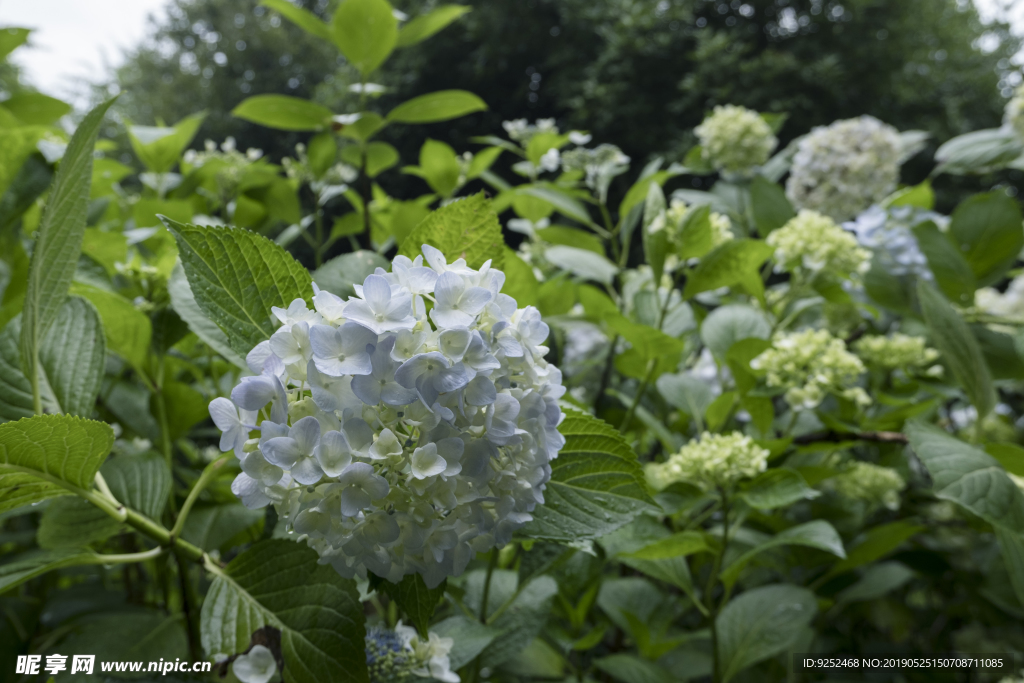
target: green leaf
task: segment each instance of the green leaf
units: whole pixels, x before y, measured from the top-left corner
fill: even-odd
[[[648,194],[650,184],[656,184],[662,187],[669,178],[679,174],[675,171],[665,170],[667,171],[658,171],[649,175],[640,177],[628,190],[619,207],[619,212],[620,220],[628,215],[632,208],[639,205],[644,202]]]
[[[56,645],[55,650],[62,653],[77,654],[95,654],[97,661],[111,661],[123,657],[128,660],[154,662],[162,658],[169,662],[178,659],[188,659],[188,640],[183,616],[179,614],[169,616],[161,610],[138,609],[133,611],[123,611],[83,615],[70,624],[70,633]],[[82,676],[79,680],[92,680],[87,676]]]
[[[240,369],[248,370],[243,355],[233,350],[226,334],[203,311],[196,302],[183,267],[180,262],[175,264],[168,282],[167,288],[172,307],[194,334],[216,352]]]
[[[100,387],[105,367],[105,347],[102,324],[94,307],[87,301],[78,297],[70,297],[63,304],[44,339],[39,353],[41,380],[46,382],[60,412],[87,417],[91,416]]]
[[[594,660],[593,665],[601,671],[615,679],[628,683],[673,683],[678,680],[672,672],[654,662],[649,661],[632,654],[621,653],[605,656]]]
[[[1016,444],[1010,443],[989,443],[985,445],[985,451],[999,462],[1004,468],[1008,472],[1018,476],[1024,476],[1024,448]]]
[[[996,395],[989,370],[976,338],[955,310],[930,283],[922,279],[917,284],[917,294],[923,315],[930,332],[931,341],[940,353],[978,412],[979,419],[988,414],[996,404]]]
[[[104,459],[110,451],[114,438],[112,429],[105,423],[64,415],[43,415],[0,424],[0,512],[68,493],[58,481],[86,490],[91,489],[95,475]]]
[[[411,258],[420,255],[422,244],[428,244],[440,250],[450,263],[459,258],[464,258],[470,268],[478,268],[487,260],[492,260],[492,267],[501,269],[503,265],[503,238],[497,216],[483,191],[475,195],[457,200],[429,214],[400,245],[399,253]]]
[[[262,0],[259,4],[275,11],[310,34],[328,41],[332,41],[332,34],[329,26],[312,13],[293,4],[287,0]]]
[[[421,148],[419,159],[420,163],[419,170],[422,177],[436,193],[444,197],[450,196],[457,189],[461,168],[458,159],[452,147],[443,142],[427,139]]]
[[[599,282],[610,285],[619,271],[618,267],[604,256],[585,249],[570,246],[554,245],[546,249],[544,253],[545,259],[554,265],[583,279]]]
[[[257,95],[244,100],[231,111],[233,116],[264,126],[281,130],[294,131],[316,131],[322,129],[328,122],[333,114],[329,109],[304,99],[282,95]]]
[[[790,505],[800,500],[817,498],[819,492],[809,487],[804,479],[797,471],[786,468],[773,468],[762,473],[746,485],[740,493],[741,498],[750,506],[762,510],[769,510]]]
[[[355,295],[354,284],[362,284],[367,276],[374,273],[377,267],[390,269],[390,262],[375,252],[367,250],[359,250],[338,256],[326,262],[312,274],[312,278],[320,288],[346,299]]]
[[[751,182],[750,191],[751,210],[757,230],[761,237],[765,237],[771,232],[781,227],[797,214],[796,213],[781,187],[760,175],[756,175]]]
[[[368,176],[372,178],[397,164],[399,160],[399,153],[392,145],[382,142],[370,142],[366,148],[366,172]]]
[[[771,336],[771,325],[764,313],[750,306],[735,304],[718,307],[706,317],[701,325],[700,334],[702,341],[718,359],[725,359],[729,350],[736,342],[751,338],[766,340]]]
[[[467,91],[459,90],[445,90],[426,94],[406,101],[398,105],[387,114],[387,121],[401,123],[430,123],[454,119],[478,111],[486,110],[487,106],[482,99]]]
[[[539,284],[530,265],[521,259],[516,252],[504,246],[504,260],[503,269],[506,275],[506,280],[501,292],[514,298],[520,308],[537,305],[539,298]]]
[[[662,374],[656,381],[656,387],[664,399],[697,420],[699,424],[703,424],[703,417],[714,398],[711,387],[704,381],[689,373],[679,373],[677,374]]]
[[[606,253],[601,239],[595,235],[578,229],[560,225],[557,225],[536,230],[536,235],[541,240],[550,244],[571,246],[588,250],[601,255]]]
[[[661,282],[667,252],[668,242],[667,232],[664,228],[652,233],[650,229],[656,218],[663,215],[666,205],[665,197],[660,186],[656,183],[650,183],[645,202],[642,229],[642,237],[646,261],[651,266],[655,283]]]
[[[555,187],[538,184],[521,186],[515,189],[517,196],[521,197],[525,196],[545,202],[563,215],[586,225],[594,225],[592,220],[584,205],[575,198]],[[567,230],[563,225],[545,229],[550,230],[560,227]],[[588,238],[595,238],[595,236],[584,232]],[[603,245],[599,253],[604,254]]]
[[[36,92],[23,92],[12,96],[0,103],[6,109],[12,114],[24,125],[52,125],[65,115],[71,112],[72,106],[58,99]]]
[[[996,525],[995,532],[1011,584],[1019,601],[1024,605],[1024,539],[1019,533]]]
[[[461,615],[456,615],[448,618],[432,626],[431,631],[443,638],[452,638],[454,642],[449,655],[450,668],[454,671],[460,669],[471,661],[503,632],[498,629],[481,624],[476,620],[471,620]]]
[[[991,285],[999,281],[1013,264],[1024,245],[1024,230],[1021,211],[1017,201],[1001,190],[972,196],[958,205],[953,213],[949,228],[950,237],[963,254],[981,286]]]
[[[632,558],[642,560],[652,560],[669,559],[677,557],[683,557],[707,550],[708,546],[702,533],[694,531],[684,531],[671,535],[627,554]]]
[[[271,307],[286,307],[295,299],[310,299],[312,295],[311,279],[307,270],[279,246],[267,239],[247,230],[224,227],[202,227],[181,224],[165,218],[165,223],[177,241],[182,263],[196,302],[205,315],[226,333],[231,348],[242,357],[257,344],[269,338],[275,330]]]
[[[1024,495],[996,459],[984,452],[949,435],[935,427],[913,419],[906,424],[905,429],[910,445],[931,476],[934,492],[937,497],[956,503],[995,526],[1001,526],[1018,533],[1024,532]]]
[[[71,285],[71,292],[88,300],[96,309],[102,322],[108,350],[112,351],[136,368],[144,367],[152,335],[152,326],[149,317],[136,308],[132,302],[115,293],[75,282]]]
[[[869,567],[858,581],[839,592],[836,596],[836,604],[842,604],[853,602],[875,600],[902,586],[914,576],[914,572],[899,562],[884,562]]]
[[[72,137],[59,168],[38,229],[29,272],[21,325],[20,356],[24,374],[31,379],[37,376],[40,350],[44,336],[57,317],[65,300],[79,256],[85,227],[92,167],[94,141],[103,117],[113,100],[109,100],[93,109],[83,120]]]
[[[615,358],[615,367],[625,375],[636,378],[644,378],[649,371],[648,364],[654,362],[652,377],[658,377],[662,374],[676,369],[685,344],[682,340],[672,337],[657,329],[646,325],[635,323],[620,315],[607,317],[606,322],[611,330],[620,335],[631,345],[630,349]]]
[[[18,345],[21,327],[21,319],[19,314],[6,325],[0,333],[0,420],[7,421],[34,415],[32,386],[22,372]],[[60,412],[52,397],[43,391],[42,398],[44,411],[50,413]]]
[[[906,187],[895,192],[881,203],[885,208],[897,206],[910,206],[928,210],[933,210],[935,201],[935,194],[930,181],[926,180],[917,185]]]
[[[922,252],[926,257],[928,264],[942,293],[952,301],[962,306],[972,305],[974,292],[978,288],[975,276],[963,255],[946,235],[939,231],[938,227],[930,220],[912,227],[912,231]]]
[[[365,76],[373,71],[384,62],[396,46],[398,34],[397,21],[393,14],[391,5],[384,0],[343,0],[335,13],[331,23],[331,31],[334,42],[351,64]]]
[[[159,520],[170,493],[172,482],[170,472],[164,459],[154,453],[143,455],[124,455],[111,458],[102,467],[100,471],[114,496],[120,502],[154,520]]]
[[[132,147],[138,157],[151,172],[166,173],[172,169],[196,134],[206,116],[204,111],[184,118],[172,127],[128,126],[128,132]]]
[[[831,524],[823,520],[814,520],[782,531],[760,544],[742,554],[722,571],[720,578],[727,585],[733,585],[739,577],[744,567],[758,555],[767,550],[781,546],[796,545],[819,549],[844,559],[846,555],[840,535]]]
[[[65,567],[89,563],[94,557],[94,553],[71,549],[61,549],[61,550],[41,551],[26,553],[15,560],[0,564],[0,595],[23,583],[50,571]]]
[[[636,456],[617,430],[599,419],[574,411],[568,411],[558,430],[567,440],[558,457],[551,462],[552,474],[544,493],[545,503],[534,510],[534,519],[523,528],[526,535],[537,538],[568,541],[598,538],[624,525],[642,512],[655,510],[656,506],[647,493],[644,477]]]
[[[828,572],[827,577],[835,576],[860,566],[871,563],[889,554],[910,538],[920,532],[926,530],[924,526],[917,525],[907,521],[897,521],[872,528],[865,534],[863,540],[849,550],[845,559],[833,566]]]
[[[15,27],[5,27],[0,30],[0,60],[4,59],[14,50],[22,45],[26,42],[32,29]]]
[[[727,604],[717,618],[718,644],[718,654],[722,669],[722,681],[726,683],[743,670],[763,660],[781,653],[794,645],[805,627],[809,625],[818,610],[815,595],[806,589],[790,585],[778,584],[752,589],[735,598]]]
[[[737,395],[735,391],[727,391],[716,397],[708,407],[705,416],[707,427],[710,431],[715,432],[719,431],[724,425],[731,414],[736,401]]]
[[[238,502],[195,505],[187,518],[182,531],[182,538],[207,551],[218,550],[223,553],[235,546],[260,540],[264,526],[266,511],[262,509],[251,510]]]
[[[493,574],[485,613],[490,616],[502,605],[514,597],[511,604],[490,626],[499,631],[499,635],[480,653],[481,661],[497,667],[519,654],[541,631],[551,612],[551,602],[558,590],[556,582],[550,576],[539,576],[524,586],[517,596],[515,594],[519,579],[514,571],[496,570]],[[485,570],[476,570],[466,575],[466,605],[476,614],[481,613],[481,607]]]
[[[397,40],[396,47],[407,47],[417,44],[442,30],[473,8],[460,5],[440,5],[427,14],[418,16],[405,23],[399,30]]]
[[[702,258],[715,247],[715,239],[710,220],[711,207],[705,204],[691,207],[684,216],[679,227],[678,254],[681,259]]]
[[[661,523],[650,515],[642,514],[626,525],[599,539],[599,542],[609,556],[613,556],[625,565],[656,579],[677,587],[690,597],[694,597],[692,578],[684,554],[654,559],[645,559],[637,557],[634,553],[663,542],[672,537],[672,533]]]
[[[205,396],[184,382],[172,381],[166,381],[162,387],[167,413],[167,426],[169,435],[172,442],[187,435],[195,425],[209,418],[208,403]],[[155,397],[151,397],[151,413],[159,414]]]
[[[704,257],[687,280],[683,292],[684,299],[688,299],[702,292],[723,287],[732,287],[740,284],[750,293],[759,297],[763,295],[763,286],[758,270],[761,264],[772,255],[773,249],[762,241],[743,239],[726,242]]]
[[[10,265],[16,263],[22,259],[24,251],[20,244],[15,242],[16,233],[12,228],[15,221],[23,215],[49,187],[54,174],[52,168],[40,154],[30,154],[21,165],[17,172],[4,189],[0,202],[0,233],[5,244],[0,260],[6,261]],[[11,295],[5,290],[2,300],[9,301]],[[10,290],[15,279],[6,286]],[[21,282],[21,292],[24,293],[24,283]],[[27,271],[21,275],[22,279],[27,275]],[[27,267],[28,258],[23,258]]]
[[[40,547],[48,549],[73,548],[84,548],[92,543],[105,540],[119,532],[121,524],[105,512],[84,499],[72,496],[59,498],[49,503],[43,513],[37,533],[37,541]]]
[[[444,595],[448,583],[444,579],[439,585],[433,588],[428,588],[419,573],[404,576],[399,583],[393,583],[385,579],[371,580],[372,587],[382,591],[391,598],[408,618],[410,622],[424,638],[428,636],[429,623],[439,602]]]
[[[368,683],[364,645],[364,617],[355,582],[341,577],[329,566],[317,564],[318,557],[315,551],[301,544],[285,540],[266,540],[253,546],[231,561],[210,587],[202,605],[201,618],[202,645],[207,653],[240,653],[248,649],[253,631],[268,625],[281,630],[281,648],[285,663],[284,680],[288,683]]]
[[[1019,157],[1024,151],[1024,145],[1013,131],[999,128],[975,131],[950,139],[939,147],[935,153],[935,159],[940,165],[932,172],[933,176],[941,172],[959,175],[975,173],[983,173],[1002,168]]]

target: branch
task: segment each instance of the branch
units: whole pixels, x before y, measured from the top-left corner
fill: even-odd
[[[836,443],[848,441],[862,441],[882,443],[897,443],[904,444],[908,443],[907,435],[899,432],[883,431],[849,432],[830,431],[815,432],[793,438],[793,445],[804,445],[819,442],[832,442]]]

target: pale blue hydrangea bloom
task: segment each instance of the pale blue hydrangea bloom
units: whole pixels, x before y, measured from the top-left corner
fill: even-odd
[[[253,375],[241,379],[230,398],[211,402],[211,413],[224,433],[221,448],[238,452],[242,469],[232,488],[249,508],[274,504],[289,534],[315,548],[322,559],[346,577],[365,576],[367,571],[393,581],[420,572],[429,587],[462,572],[475,553],[504,545],[544,499],[543,492],[551,474],[550,463],[565,442],[556,428],[564,416],[557,402],[564,392],[559,369],[545,362],[548,328],[535,308],[518,309],[515,300],[500,292],[506,277],[487,262],[477,271],[460,259],[449,264],[440,251],[425,245],[423,258],[396,257],[391,273],[377,268],[346,302],[316,287],[312,311],[302,299],[274,312],[282,327],[246,356]],[[247,439],[252,428],[260,431],[259,439]]]

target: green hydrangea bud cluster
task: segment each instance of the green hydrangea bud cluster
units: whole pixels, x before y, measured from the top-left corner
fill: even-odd
[[[442,638],[432,631],[426,639],[422,639],[416,630],[399,622],[393,631],[379,627],[368,628],[365,638],[365,651],[370,683],[407,683],[414,679],[428,679],[445,683],[459,683],[460,677],[450,669],[449,653],[454,642],[452,638]]]
[[[1024,139],[1024,85],[1020,85],[1016,90],[1013,96],[1006,105],[1004,112],[1004,124],[1012,129],[1017,136]]]
[[[882,505],[893,510],[898,509],[900,500],[899,494],[907,484],[902,476],[893,469],[861,461],[857,461],[844,472],[828,481],[831,488],[844,498],[865,503],[870,509]]]
[[[919,368],[934,363],[940,356],[936,350],[926,347],[926,338],[899,333],[895,333],[889,336],[874,335],[861,338],[854,345],[856,353],[867,363],[887,370]]]
[[[870,266],[871,252],[859,246],[855,236],[844,230],[829,217],[813,210],[803,209],[780,228],[769,234],[766,240],[767,244],[775,249],[776,269],[790,271],[800,268],[813,272],[825,271],[850,276],[863,274]]]
[[[799,142],[786,188],[787,195],[798,208],[812,209],[828,215],[837,220],[847,220],[881,200],[895,190],[899,177],[901,141],[897,130],[870,116],[838,121],[827,127],[817,127]]]
[[[735,173],[743,172],[765,163],[778,141],[767,122],[756,112],[740,106],[725,105],[715,107],[712,113],[694,130],[700,141],[702,158],[717,170]]]
[[[394,632],[379,628],[369,628],[365,638],[365,647],[367,666],[371,683],[405,683],[413,678],[412,669],[412,661],[400,636]]]
[[[785,399],[794,408],[813,408],[820,404],[828,394],[835,394],[861,405],[870,405],[871,399],[861,387],[853,386],[859,375],[865,371],[865,366],[857,356],[847,351],[843,340],[836,338],[827,330],[810,330],[779,334],[773,338],[771,347],[752,360],[750,365],[753,369],[765,372],[768,387],[785,388]]]
[[[731,487],[741,479],[753,477],[766,470],[769,451],[757,445],[752,438],[741,433],[715,434],[704,432],[699,441],[692,441],[684,446],[664,463],[649,463],[646,468],[647,481],[658,491],[676,482],[687,482],[706,488]]]

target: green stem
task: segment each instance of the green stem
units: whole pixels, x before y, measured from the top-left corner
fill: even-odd
[[[150,550],[142,552],[123,554],[104,554],[94,553],[88,564],[99,564],[106,565],[139,562],[146,561],[158,557],[164,552],[165,548],[159,546]]]
[[[645,375],[619,428],[619,432],[624,432],[632,420],[641,399],[648,387],[655,371],[658,359],[653,358],[648,361]]]
[[[497,564],[498,556],[498,550],[493,548],[487,569],[485,579],[481,600],[479,620],[482,624],[487,624],[487,608],[492,577]]]
[[[727,548],[729,527],[729,508],[727,495],[724,489],[719,489],[723,507],[722,540],[721,548],[715,559],[705,592],[704,598],[710,613],[710,622],[712,641],[713,671],[712,683],[720,683],[722,679],[721,664],[719,660],[718,645],[717,618],[720,609],[724,604],[724,600],[716,604],[713,598],[713,591],[718,581],[721,568]]]
[[[38,348],[33,349],[31,368],[32,374],[30,379],[33,395],[33,409],[35,415],[42,415],[43,411],[39,378],[39,357]]]
[[[227,462],[227,458],[234,453],[228,452],[208,464],[189,493],[178,515],[174,525],[170,532],[171,537],[177,537],[180,533],[191,509],[200,494],[208,485],[216,475],[221,467]]]

